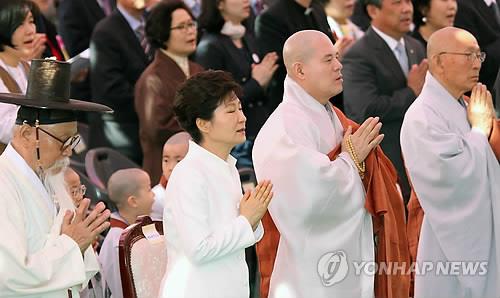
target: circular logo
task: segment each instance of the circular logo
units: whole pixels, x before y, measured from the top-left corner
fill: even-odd
[[[334,252],[329,252],[323,255],[320,259],[317,266],[318,271],[321,281],[323,285],[328,287],[340,282],[347,276],[348,270],[347,255],[343,250],[339,250]]]

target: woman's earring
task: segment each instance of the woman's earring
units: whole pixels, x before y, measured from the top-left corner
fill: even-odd
[[[427,22],[427,18],[425,17],[426,16],[422,17],[422,22],[425,23]]]

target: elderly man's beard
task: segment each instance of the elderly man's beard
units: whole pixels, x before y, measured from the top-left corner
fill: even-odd
[[[58,160],[49,168],[45,170],[40,173],[40,177],[45,188],[56,206],[57,210],[61,209],[67,209],[74,210],[74,205],[66,183],[64,178],[66,169],[69,167],[70,161],[68,157],[65,157]]]

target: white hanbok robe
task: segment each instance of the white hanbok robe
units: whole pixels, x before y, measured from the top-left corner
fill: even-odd
[[[270,179],[274,186],[274,197],[269,207],[269,212],[281,235],[271,280],[269,294],[269,298],[338,297],[349,298],[374,297],[374,278],[368,274],[355,275],[354,265],[350,261],[374,261],[374,250],[373,229],[371,216],[364,207],[365,201],[365,191],[362,181],[354,164],[348,153],[342,153],[332,162],[327,155],[341,142],[344,134],[342,126],[337,116],[333,112],[333,123],[324,106],[312,97],[288,76],[284,84],[285,89],[283,101],[269,118],[258,134],[253,149],[253,161],[258,180]],[[325,286],[320,277],[320,270],[323,274],[329,268],[318,268],[318,261],[328,252],[344,251],[347,257],[349,271],[343,280],[330,286]]]
[[[154,201],[150,217],[154,220],[159,220],[159,221],[163,220],[163,213],[164,209],[166,192],[166,188],[161,185],[162,184],[158,184],[152,188],[152,190],[154,194]]]
[[[466,109],[428,72],[422,92],[406,113],[401,132],[401,146],[407,169],[416,194],[424,212],[418,248],[417,263],[433,262],[435,268],[424,274],[417,272],[415,283],[415,298],[442,297],[451,297],[455,298],[470,297],[484,298],[499,297],[500,293],[499,256],[500,242],[500,166],[485,135],[481,132],[472,129],[467,119]],[[460,269],[459,274],[444,274],[436,269],[437,261],[456,261],[487,262],[487,274],[465,274]]]
[[[60,210],[57,215],[55,205],[38,177],[12,146],[8,145],[5,151],[0,157],[0,287],[0,297],[16,297],[59,298],[68,297],[68,289],[72,290],[72,297],[79,297],[78,292],[87,285],[88,281],[100,269],[92,247],[87,248],[83,256],[76,242],[66,235],[60,233],[62,220],[67,209],[74,210],[73,202],[59,202]]]
[[[170,298],[192,298],[196,297],[211,298],[240,298],[249,297],[249,275],[245,257],[245,248],[251,246],[261,239],[263,234],[262,224],[254,231],[246,218],[239,214],[239,204],[243,195],[239,175],[235,166],[236,160],[231,156],[225,161],[190,140],[188,154],[174,169],[167,184],[166,193],[168,199],[165,203],[163,222],[166,240],[168,263],[159,297]]]
[[[102,267],[102,275],[111,292],[112,298],[123,298],[123,292],[120,269],[119,258],[119,241],[124,229],[120,227],[111,227],[105,237],[99,254],[98,259]],[[110,217],[121,221],[128,225],[124,219],[120,217],[117,213],[113,213]]]

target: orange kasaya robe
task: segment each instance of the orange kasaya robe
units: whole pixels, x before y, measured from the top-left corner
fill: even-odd
[[[374,235],[379,239],[374,258],[378,265],[382,262],[390,262],[397,263],[399,267],[404,266],[408,271],[410,260],[406,230],[404,204],[400,193],[396,186],[397,180],[397,172],[392,164],[379,147],[378,147],[369,154],[366,160],[366,173],[363,181],[366,191],[365,209],[372,215],[373,221]],[[256,245],[261,275],[261,286],[260,290],[261,298],[267,298],[269,290],[270,281],[278,246],[280,235],[270,215],[266,213],[262,220],[265,231],[264,237]],[[406,270],[400,270],[398,274],[393,275],[377,274],[375,278],[375,298],[409,298],[410,276]],[[335,108],[336,113],[345,131],[351,125],[354,131],[360,126],[349,119],[339,110]],[[335,159],[341,152],[340,144],[328,154],[330,160]]]
[[[416,194],[412,186],[411,196],[407,206],[408,210],[408,214],[407,231],[410,255],[412,262],[416,262],[417,252],[421,228],[424,216],[424,212],[418,200],[418,199]],[[500,160],[500,120],[495,120],[489,140],[489,142],[498,160]],[[411,277],[412,284],[411,289],[411,293],[413,293],[414,279],[414,274]],[[409,175],[408,176],[411,184],[411,179]]]

